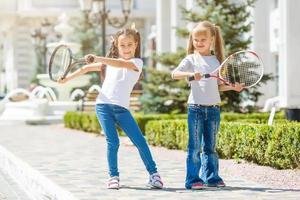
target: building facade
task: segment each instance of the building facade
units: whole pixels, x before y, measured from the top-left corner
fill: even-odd
[[[63,0],[65,1],[53,0],[0,0],[0,96],[16,88],[28,88],[35,72],[36,63],[36,59],[33,42],[32,33],[35,29],[40,28],[44,20],[47,19],[53,26],[58,23],[59,17],[63,12],[70,18],[75,17],[81,14],[79,0]],[[136,28],[140,31],[143,38],[146,38],[150,31],[151,27],[155,22],[155,13],[156,5],[150,0],[145,0],[141,1],[137,0],[133,0],[131,12],[129,21],[126,26],[130,26],[131,22],[135,22]],[[110,17],[123,17],[121,10],[121,0],[110,0],[106,2],[107,9],[112,10],[109,14]],[[107,25],[107,35],[114,33],[116,29]],[[143,42],[143,49],[145,52],[146,46],[146,41]]]

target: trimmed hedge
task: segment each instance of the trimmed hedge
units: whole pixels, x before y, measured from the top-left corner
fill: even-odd
[[[229,112],[225,113],[221,113],[221,121],[224,122],[246,122],[254,123],[258,124],[267,123],[269,118],[270,113],[246,113],[248,114],[240,113],[232,113]],[[285,119],[284,112],[277,112],[274,117],[274,123],[286,121]]]
[[[92,132],[99,133],[102,131],[95,113],[93,112],[88,113],[86,112],[67,112],[64,116],[64,121],[65,127],[69,128],[82,130],[88,132]],[[149,122],[147,121],[156,120],[177,119],[183,119],[187,118],[186,114],[173,115],[171,114],[155,114],[151,115],[135,114],[132,116],[134,117],[142,132],[144,135],[145,129],[145,125]],[[121,130],[122,129],[118,128],[119,134],[124,135]]]
[[[284,123],[272,126],[257,124],[247,124],[222,122],[220,128],[218,139],[217,150],[221,158],[228,158],[243,159],[263,165],[271,166],[280,169],[289,169],[300,168],[300,123]],[[166,120],[164,121],[150,121],[146,126],[146,136],[150,144],[159,146],[163,146],[172,149],[179,149],[186,150],[188,138],[188,129],[186,120]]]
[[[217,150],[221,158],[230,158],[243,159],[264,165],[267,165],[281,169],[294,168],[300,168],[300,124],[288,122],[284,119],[283,112],[275,115],[275,126],[268,126],[265,124],[258,124],[267,122],[269,115],[268,113],[240,114],[232,113],[221,113],[222,121],[218,138],[218,143]],[[178,115],[160,114],[147,115],[135,114],[133,115],[142,131],[146,136],[150,144],[159,146],[163,146],[172,149],[179,149],[186,150],[188,141],[187,130],[187,114]],[[64,117],[64,122],[66,127],[99,134],[102,131],[94,112],[90,113],[80,112],[67,112]],[[125,134],[119,130],[120,135]],[[240,121],[238,122],[227,122],[229,121]]]
[[[101,132],[101,128],[98,122],[98,120],[95,114],[94,113],[76,112],[67,112],[64,116],[64,123],[65,127],[69,128],[82,130],[87,132],[91,132],[99,134]]]

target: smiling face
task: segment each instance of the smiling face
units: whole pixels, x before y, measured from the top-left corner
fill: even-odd
[[[133,58],[135,56],[135,52],[137,47],[137,43],[134,38],[133,35],[127,35],[123,34],[118,37],[118,40],[117,45],[119,56],[119,57],[124,59],[127,60]]]
[[[194,50],[198,52],[199,53],[204,56],[209,55],[210,55],[210,48],[212,44],[213,46],[213,37],[210,32],[209,30],[200,30],[202,31],[197,30],[192,33],[192,44],[194,48]]]

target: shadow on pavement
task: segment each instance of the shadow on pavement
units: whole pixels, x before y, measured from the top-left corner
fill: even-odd
[[[181,193],[185,191],[188,192],[215,191],[221,191],[225,190],[228,191],[247,190],[257,192],[277,193],[286,192],[300,192],[300,190],[288,189],[269,188],[267,187],[236,187],[228,186],[221,188],[210,187],[206,187],[200,190],[188,190],[183,187],[182,188],[170,187],[166,187],[162,189],[155,189],[147,187],[130,186],[122,185],[120,189],[140,190],[149,191],[153,191],[172,192],[177,192]]]

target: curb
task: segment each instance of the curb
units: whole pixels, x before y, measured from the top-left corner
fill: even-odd
[[[26,163],[11,153],[0,145],[0,170],[5,174],[9,176],[23,189],[30,199],[35,200],[79,200],[73,196],[69,191],[67,191],[46,177]]]

